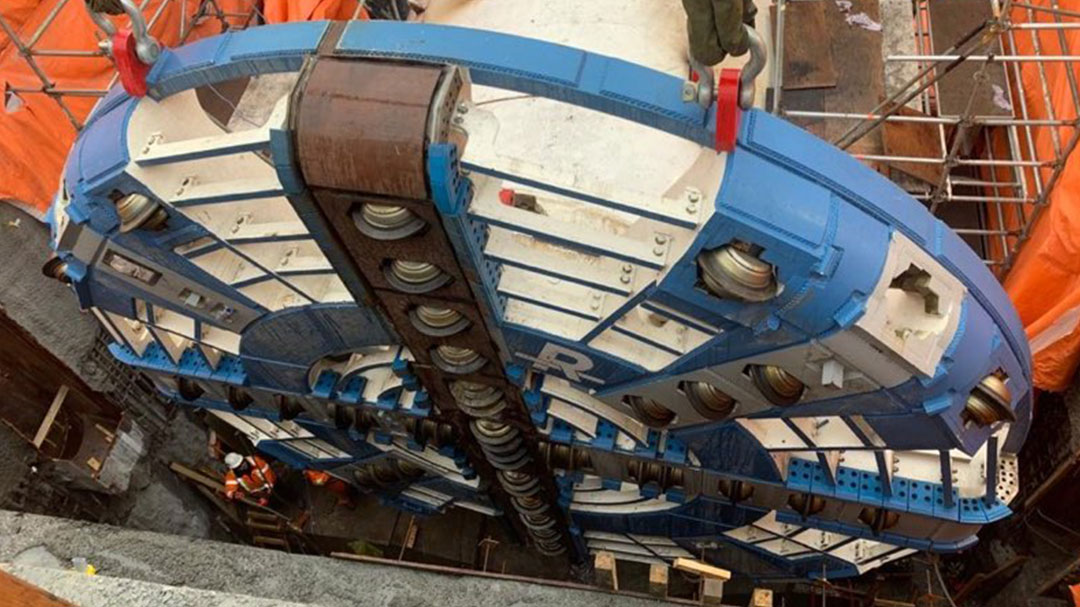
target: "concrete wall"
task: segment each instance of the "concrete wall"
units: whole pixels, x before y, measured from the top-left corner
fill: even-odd
[[[460,607],[560,606],[603,607],[646,607],[661,604],[655,601],[621,595],[543,586],[512,581],[435,574],[397,567],[356,563],[319,557],[295,555],[249,547],[71,521],[64,519],[0,511],[0,563],[14,563],[13,572],[18,574],[21,568],[31,582],[37,581],[53,592],[72,588],[70,576],[42,574],[40,569],[54,569],[82,556],[103,575],[165,586],[175,586],[303,604],[327,606]],[[134,606],[232,604],[274,605],[266,602],[234,603],[224,601],[199,603],[165,602],[161,593],[135,584],[136,591],[122,603],[90,602],[89,594],[79,607],[116,604]]]

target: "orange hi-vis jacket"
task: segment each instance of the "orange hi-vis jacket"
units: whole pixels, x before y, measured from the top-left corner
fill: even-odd
[[[264,497],[271,492],[276,481],[276,475],[266,461],[257,455],[244,458],[251,467],[250,472],[239,477],[230,469],[225,475],[225,494],[228,499],[235,499],[241,497],[245,494]]]
[[[324,471],[310,469],[306,469],[304,472],[305,476],[310,484],[314,486],[325,486],[330,479],[331,481],[331,475]]]

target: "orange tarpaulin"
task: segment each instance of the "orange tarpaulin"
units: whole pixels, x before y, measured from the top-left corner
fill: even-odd
[[[41,81],[8,36],[0,34],[0,87],[5,93],[0,109],[0,200],[7,199],[41,216],[48,208],[56,190],[67,153],[77,134],[72,120],[82,123],[98,99],[84,92],[104,89],[115,75],[112,63],[104,57],[35,57],[40,70],[53,82],[53,91],[83,93],[61,97],[72,116],[52,97],[26,90],[42,88]],[[0,15],[24,43],[34,40],[33,50],[62,51],[95,51],[101,33],[86,13],[83,0],[68,0],[51,23],[35,41],[35,34],[58,4],[60,0],[3,0],[0,4]],[[368,18],[356,0],[264,0],[262,10],[268,23],[301,20]],[[165,46],[174,46],[179,42],[181,18],[196,15],[200,0],[151,0],[144,9],[148,19],[165,5],[150,32]],[[189,41],[221,32],[221,22],[212,15],[201,20],[185,38]],[[246,15],[258,0],[216,0],[217,7],[229,15]],[[117,23],[127,23],[122,16]]]
[[[359,4],[358,0],[271,0],[266,2],[263,10],[268,23],[307,20],[345,20],[353,18],[357,11]],[[365,11],[362,16],[367,16]]]
[[[33,59],[52,84],[52,91],[65,94],[62,99],[72,116],[52,97],[29,90],[42,88],[42,82],[7,35],[0,34],[0,84],[5,94],[0,110],[0,199],[11,200],[40,215],[46,210],[57,187],[67,153],[77,134],[72,120],[82,122],[98,99],[85,92],[106,88],[114,74],[112,63],[105,57],[76,57],[46,56]],[[33,50],[56,51],[95,51],[101,33],[87,13],[82,0],[70,0],[61,7],[54,20],[35,41],[34,36],[58,4],[58,0],[4,0],[0,5],[0,14],[24,43],[34,42]],[[197,12],[199,0],[173,0],[168,2],[151,31],[164,45],[176,45],[180,35],[181,1],[187,4],[185,15],[189,18]],[[189,40],[220,33],[221,22],[209,17],[196,26],[189,36]],[[226,12],[242,14],[251,8],[253,0],[218,0],[218,5]],[[145,9],[148,18],[154,15],[165,0],[151,0]]]
[[[1015,264],[1005,280],[1005,286],[1025,325],[1034,356],[1035,385],[1043,389],[1057,391],[1069,386],[1080,358],[1080,214],[1080,154],[1073,153],[1067,160],[1064,170],[1028,240],[1021,248]],[[1072,69],[1080,75],[1080,69],[1063,62],[1045,62],[1042,66],[1046,74],[1051,105],[1055,119],[1069,121],[1078,118],[1066,70]],[[1022,91],[1032,118],[1048,118],[1050,114],[1044,100],[1037,64],[1027,61],[1021,65]],[[1057,30],[1039,30],[1038,37],[1042,55],[1080,55],[1080,30],[1068,29],[1063,32],[1067,48],[1062,48]],[[1032,138],[1039,160],[1052,161],[1056,157],[1051,129],[1056,128],[1060,146],[1066,146],[1075,133],[1071,126],[1032,129]],[[1022,31],[1015,36],[1018,54],[1035,55],[1031,31]],[[1065,10],[1080,11],[1080,0],[1061,0],[1058,5]],[[1027,11],[1017,8],[1012,14],[1014,22],[1028,21]],[[1037,11],[1033,14],[1039,22],[1054,22],[1052,14]],[[1051,178],[1052,168],[1039,169],[1044,183]],[[1050,0],[1033,0],[1030,4],[1050,6]],[[1035,177],[1029,170],[1028,183]]]

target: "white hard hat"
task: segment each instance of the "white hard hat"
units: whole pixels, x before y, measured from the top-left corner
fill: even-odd
[[[239,454],[234,452],[229,452],[225,457],[224,461],[227,466],[231,469],[235,469],[241,465],[243,461],[243,457]]]

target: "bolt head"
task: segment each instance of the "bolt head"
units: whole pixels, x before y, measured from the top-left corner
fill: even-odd
[[[697,86],[695,83],[688,81],[683,82],[682,95],[682,102],[692,102],[696,100],[697,96]]]
[[[631,280],[629,276],[624,274],[620,277],[620,281],[624,284],[628,284]]]

